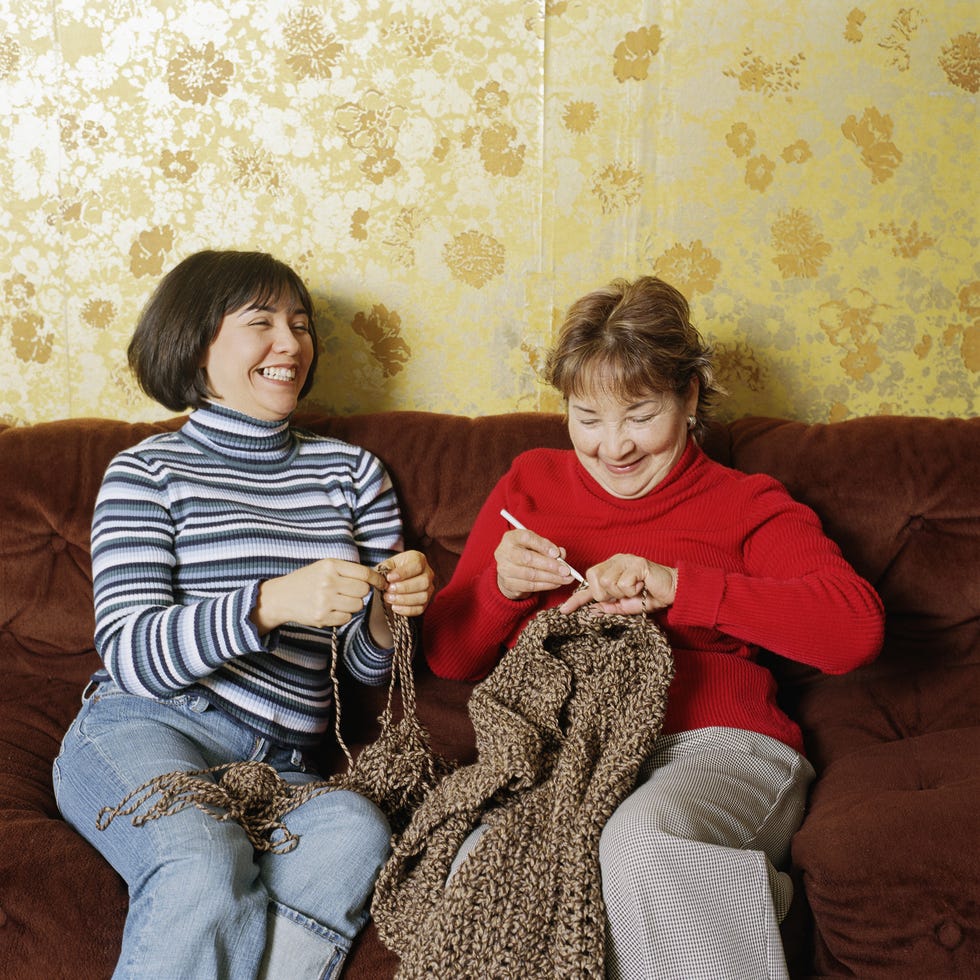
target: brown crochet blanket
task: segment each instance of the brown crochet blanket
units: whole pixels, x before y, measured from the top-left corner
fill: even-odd
[[[568,616],[553,609],[540,613],[472,695],[468,709],[476,733],[477,761],[448,775],[430,792],[395,845],[376,887],[372,911],[382,941],[400,956],[400,978],[506,978],[603,977],[605,923],[598,862],[599,834],[614,809],[633,788],[640,765],[650,755],[662,723],[674,667],[668,642],[653,621],[641,616],[597,616],[584,609]],[[481,824],[487,828],[476,847],[446,885],[451,864],[466,836]]]

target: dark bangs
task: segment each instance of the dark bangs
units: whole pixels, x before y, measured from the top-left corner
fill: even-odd
[[[296,300],[306,313],[313,328],[314,314],[312,301],[306,286],[297,274],[287,265],[266,253],[238,253],[234,261],[228,263],[227,276],[218,278],[223,288],[216,291],[215,300],[220,307],[220,317],[240,308],[251,305],[267,305],[288,296]]]

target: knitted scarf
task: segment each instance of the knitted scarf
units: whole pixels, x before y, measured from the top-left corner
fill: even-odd
[[[611,813],[634,787],[639,767],[650,754],[662,724],[674,664],[666,638],[655,622],[643,616],[601,616],[584,609],[570,615],[548,608],[531,621],[491,674],[475,688],[468,705],[477,740],[477,761],[445,776],[431,791],[399,838],[376,886],[372,912],[381,940],[401,958],[398,978],[568,978],[603,977],[605,920],[598,861],[599,834]],[[464,841],[478,825],[487,829],[447,884],[452,862]]]

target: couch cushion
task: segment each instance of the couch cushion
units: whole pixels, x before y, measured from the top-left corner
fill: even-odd
[[[972,726],[980,716],[980,471],[980,420],[877,418],[857,419],[833,425],[812,425],[768,419],[742,419],[731,424],[733,464],[748,472],[767,472],[783,481],[794,496],[813,507],[850,562],[875,585],[886,607],[886,637],[882,656],[872,665],[845,676],[829,677],[779,661],[773,662],[788,708],[804,729],[808,752],[819,767],[857,749],[913,735]]]
[[[868,978],[904,978],[909,962],[915,962],[917,977],[963,977],[980,975],[977,938],[980,933],[980,850],[975,846],[980,837],[980,766],[980,726],[899,739],[858,750],[828,765],[814,789],[807,818],[793,841],[793,860],[803,871],[803,882],[816,925],[816,960],[819,971]]]
[[[58,816],[51,783],[51,766],[63,735],[80,704],[80,685],[56,676],[41,678],[16,671],[5,671],[0,699],[0,822],[3,843],[0,852],[0,972],[5,979],[64,976],[109,977],[118,953],[127,903],[125,885],[103,858]],[[78,936],[85,936],[86,948],[81,965],[78,961]]]
[[[114,454],[169,424],[132,424],[93,419],[82,419],[0,430],[0,485],[3,489],[3,519],[0,523],[0,624],[4,669],[15,667],[29,672],[54,673],[81,683],[97,662],[91,659],[94,625],[90,557],[90,527],[94,503],[106,466]]]

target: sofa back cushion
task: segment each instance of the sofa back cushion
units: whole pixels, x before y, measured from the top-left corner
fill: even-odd
[[[107,463],[115,453],[164,428],[166,424],[132,424],[95,419],[80,419],[0,429],[0,619],[3,670],[15,667],[26,673],[41,673],[81,682],[95,666],[93,647],[94,626],[90,558],[90,527],[94,503]]]
[[[865,417],[830,426],[751,417],[730,424],[732,465],[746,472],[765,472],[781,480],[795,497],[811,506],[823,520],[825,531],[839,544],[848,560],[877,588],[887,612],[885,650],[877,662],[852,674],[832,678],[776,660],[774,666],[791,713],[803,725],[809,754],[821,765],[865,745],[977,724],[980,706],[980,419]]]

